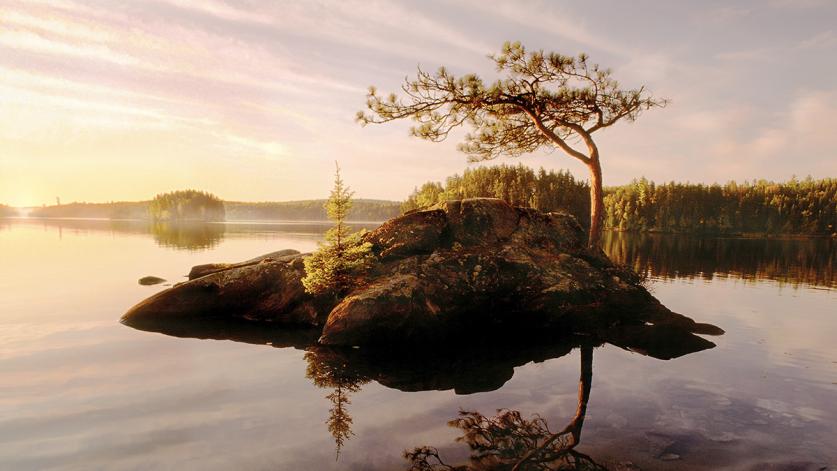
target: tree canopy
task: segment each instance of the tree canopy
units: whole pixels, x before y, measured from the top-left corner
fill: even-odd
[[[492,159],[500,155],[517,156],[543,148],[549,150],[558,149],[586,164],[591,172],[591,207],[590,246],[598,246],[603,216],[603,197],[598,148],[592,137],[593,133],[624,119],[632,122],[645,110],[666,104],[665,100],[653,98],[644,88],[623,89],[612,76],[611,70],[590,62],[587,55],[570,56],[539,50],[528,52],[520,42],[506,42],[499,54],[489,56],[503,77],[489,84],[475,74],[467,74],[458,78],[442,66],[433,74],[419,68],[415,78],[404,80],[401,97],[395,94],[382,95],[372,86],[367,96],[367,112],[358,112],[357,119],[361,124],[380,123],[409,118],[419,123],[410,130],[413,136],[436,142],[446,139],[453,129],[465,125],[472,129],[459,147],[472,161]]]
[[[191,220],[196,221],[223,221],[225,217],[225,210],[223,201],[208,192],[193,190],[180,190],[156,195],[154,199],[149,203],[148,211],[152,220],[179,221]]]
[[[353,192],[345,185],[340,175],[340,169],[337,165],[333,189],[325,205],[328,216],[335,224],[325,235],[326,242],[319,247],[317,251],[304,259],[305,270],[306,274],[302,281],[306,291],[313,294],[331,292],[338,296],[353,285],[352,274],[366,267],[371,251],[371,244],[362,240],[363,231],[352,232],[346,222],[352,203]]]
[[[641,178],[624,185],[604,188],[605,229],[620,231],[707,234],[780,234],[831,235],[837,233],[837,179],[794,179],[781,183],[767,181],[731,182],[724,184],[657,183]],[[567,172],[535,171],[527,167],[503,165],[470,169],[447,178],[445,182],[427,182],[415,190],[402,205],[402,210],[407,211],[432,205],[445,200],[479,197],[497,197],[515,205],[533,207],[542,211],[564,211],[574,215],[583,226],[589,218],[589,186]]]
[[[402,211],[407,211],[433,205],[442,201],[478,197],[493,197],[502,199],[515,206],[532,207],[545,212],[561,211],[569,213],[576,217],[583,226],[589,222],[589,187],[585,182],[576,180],[568,171],[548,171],[542,168],[537,171],[522,165],[512,166],[500,165],[467,169],[461,175],[457,174],[447,178],[444,184],[437,182],[427,182],[413,192],[402,205]]]

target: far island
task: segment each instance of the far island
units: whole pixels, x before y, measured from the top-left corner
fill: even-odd
[[[182,222],[189,221],[216,222],[225,220],[225,210],[223,201],[211,193],[194,190],[183,190],[159,194],[148,204],[148,216],[155,221]]]
[[[182,190],[160,194],[150,201],[94,203],[80,202],[36,208],[29,213],[30,218],[78,218],[124,220],[128,219],[168,222],[271,221],[327,221],[324,199],[272,202],[248,202],[224,201],[211,193],[194,190]],[[402,202],[396,201],[366,199],[356,199],[349,220],[361,222],[378,222],[387,220],[400,214]]]

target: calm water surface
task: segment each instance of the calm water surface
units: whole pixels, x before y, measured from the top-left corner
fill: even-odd
[[[215,261],[238,261],[281,248],[313,249],[326,227],[314,224],[234,224],[175,229],[129,222],[0,220],[0,470],[81,469],[196,469],[209,470],[404,469],[403,450],[422,445],[436,446],[449,461],[465,458],[469,452],[453,440],[459,433],[445,424],[464,408],[492,415],[499,408],[519,409],[525,416],[540,414],[558,430],[575,414],[580,350],[570,348],[519,354],[513,361],[478,359],[447,366],[371,365],[345,382],[322,380],[319,356],[297,348],[274,348],[256,333],[245,342],[180,338],[135,330],[117,323],[122,312],[165,286],[139,286],[137,279],[148,274],[179,282],[192,265]],[[627,466],[626,461],[642,469],[837,469],[837,280],[834,275],[835,243],[829,240],[732,240],[621,236],[609,236],[605,248],[615,258],[650,274],[653,293],[670,309],[725,328],[725,336],[710,338],[718,347],[666,362],[608,345],[594,349],[592,389],[580,449],[605,467]],[[334,394],[341,397],[341,424],[334,428]],[[343,437],[338,457],[334,434]]]

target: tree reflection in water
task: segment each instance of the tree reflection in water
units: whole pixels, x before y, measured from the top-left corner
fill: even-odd
[[[464,434],[456,440],[469,445],[471,455],[468,464],[455,466],[445,463],[437,449],[429,446],[418,447],[403,454],[410,464],[409,471],[431,471],[508,470],[512,471],[581,469],[600,470],[606,469],[588,456],[573,449],[580,443],[581,434],[591,390],[593,345],[581,345],[581,370],[576,414],[565,428],[557,432],[551,432],[546,420],[536,415],[531,420],[524,419],[519,411],[500,409],[495,417],[487,417],[475,411],[460,411],[460,417],[449,422],[451,426],[461,429]]]
[[[317,386],[321,388],[333,388],[333,392],[325,396],[332,404],[326,424],[335,441],[336,447],[336,454],[335,459],[339,459],[340,452],[346,440],[353,435],[351,428],[353,421],[346,407],[351,403],[349,395],[358,392],[364,384],[370,381],[346,365],[341,357],[328,354],[322,351],[318,354],[312,350],[305,353],[307,364],[306,376]]]
[[[603,238],[603,249],[613,261],[629,266],[639,273],[662,279],[711,279],[715,277],[751,280],[767,279],[796,286],[803,285],[837,287],[837,262],[837,242],[832,238],[809,238],[793,239],[771,238],[724,238],[666,234],[645,234],[608,232]]]
[[[516,343],[509,339],[480,339],[453,347],[413,348],[401,352],[368,348],[332,348],[317,344],[316,340],[320,332],[316,329],[295,330],[250,322],[195,321],[128,324],[135,328],[181,337],[224,339],[283,348],[290,347],[306,351],[307,375],[316,386],[332,390],[325,397],[332,403],[326,423],[336,443],[338,457],[345,443],[352,435],[352,418],[349,412],[350,397],[370,381],[401,391],[453,390],[459,395],[497,390],[514,376],[515,368],[524,364],[562,357],[578,348],[581,359],[577,412],[568,425],[558,432],[549,431],[546,420],[538,416],[526,420],[519,411],[500,410],[495,417],[487,417],[475,411],[462,412],[450,424],[464,432],[460,440],[471,448],[471,457],[468,464],[454,466],[445,463],[435,448],[423,446],[404,453],[413,471],[461,470],[525,470],[604,469],[589,457],[575,450],[580,441],[592,384],[593,349],[606,343],[661,360],[667,360],[714,347],[714,343],[694,334],[719,335],[724,331],[712,325],[696,323],[685,317],[675,315],[655,323],[623,323],[606,330],[558,339],[521,339]]]
[[[396,352],[371,349],[337,349],[314,345],[307,349],[308,375],[317,386],[335,389],[327,397],[333,404],[327,423],[336,443],[338,455],[345,442],[351,435],[352,420],[347,410],[348,394],[357,392],[364,383],[374,380],[385,386],[404,391],[441,390],[452,389],[461,394],[496,390],[512,377],[515,367],[531,362],[564,356],[577,347],[580,352],[580,374],[577,409],[573,418],[561,431],[553,432],[548,428],[546,420],[539,416],[526,420],[518,410],[499,410],[495,417],[487,417],[476,411],[461,411],[460,416],[448,423],[464,432],[458,440],[469,446],[471,453],[469,464],[452,465],[445,462],[435,447],[421,446],[404,453],[412,471],[475,470],[529,470],[606,469],[588,456],[575,450],[580,441],[592,384],[593,349],[605,342],[658,359],[667,360],[714,347],[713,343],[679,326],[669,325],[632,325],[619,327],[591,336],[576,336],[562,340],[539,344],[514,345],[498,348],[496,343],[466,346],[447,350]],[[696,324],[693,329],[702,333],[723,333],[717,327],[706,324]]]

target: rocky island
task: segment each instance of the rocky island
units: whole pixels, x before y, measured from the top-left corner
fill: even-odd
[[[665,308],[644,288],[635,272],[612,263],[599,249],[588,249],[586,234],[572,216],[561,213],[543,213],[530,208],[513,207],[499,199],[480,198],[445,202],[428,209],[414,211],[388,221],[363,237],[372,245],[373,263],[369,270],[359,275],[353,288],[343,296],[307,294],[303,287],[305,255],[292,250],[278,251],[242,263],[194,266],[188,279],[141,302],[122,316],[122,322],[138,329],[166,332],[176,325],[232,321],[318,329],[320,345],[342,346],[442,344],[467,338],[539,337],[578,333],[596,334],[619,346],[621,338],[630,338],[631,346],[643,345],[637,335],[647,335],[649,339],[679,337],[692,348],[713,346],[711,342],[693,334],[721,335],[719,327],[699,323]]]

